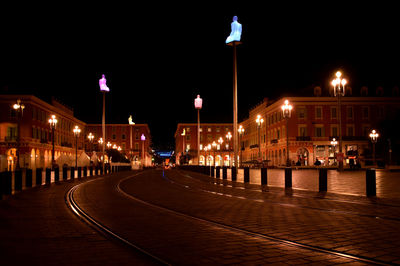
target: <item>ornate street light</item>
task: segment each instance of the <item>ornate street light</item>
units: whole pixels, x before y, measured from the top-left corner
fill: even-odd
[[[257,115],[256,121],[258,130],[258,157],[260,161],[261,157],[261,139],[260,139],[261,137],[260,132],[262,124],[264,121],[264,119],[260,116],[262,115]]]
[[[337,143],[336,138],[333,138],[331,142],[330,142],[333,147],[334,151],[334,161],[336,164],[336,146],[338,142]]]
[[[77,158],[78,152],[77,153],[78,149],[78,138],[81,131],[81,130],[78,126],[74,126],[76,127],[73,130],[74,136],[75,134],[76,142],[76,160],[75,160],[76,162],[75,166],[77,170],[77,162],[78,156]]]
[[[220,149],[218,150],[221,150],[222,146],[223,141],[224,142],[222,137],[221,136],[218,140],[219,145]],[[221,155],[221,157],[222,157],[222,156]]]
[[[55,161],[55,129],[56,125],[58,121],[55,115],[52,115],[50,119],[49,118],[49,122],[52,132],[52,169],[54,169]]]
[[[215,168],[215,160],[216,162],[215,157],[215,151],[217,147],[217,145],[215,141],[213,141],[213,143],[211,145],[214,153],[212,154],[214,155],[213,160],[213,164]]]
[[[285,100],[284,105],[283,104],[281,108],[282,108],[283,116],[286,121],[286,149],[287,153],[286,156],[286,165],[288,168],[291,164],[290,165],[289,152],[289,141],[288,130],[289,122],[288,124],[289,119],[291,116],[292,105],[290,105],[288,100]]]
[[[241,140],[245,130],[244,129],[242,126],[243,125],[240,125],[238,131],[239,135],[239,139],[240,153],[240,167],[242,167],[242,153]],[[235,160],[237,159],[236,157]]]
[[[144,156],[144,143],[146,139],[145,135],[143,134],[141,135],[142,147],[142,159],[143,163],[142,161],[142,165],[143,167],[145,162],[144,158],[145,154]]]
[[[17,161],[16,166],[16,170],[19,170],[20,168],[20,125],[23,114],[23,111],[25,107],[24,104],[22,104],[20,99],[18,99],[16,103],[13,105],[13,109],[16,110],[17,116],[17,140],[16,159]]]
[[[228,147],[228,151],[229,161],[228,160],[229,164],[229,167],[231,167],[231,163],[230,150],[231,146],[230,148],[230,143],[232,136],[231,132],[228,132],[226,135],[226,137],[228,144],[227,143]]]
[[[340,157],[343,158],[342,147],[342,128],[341,107],[341,97],[345,96],[345,85],[347,84],[347,80],[341,78],[342,74],[339,70],[336,73],[336,79],[333,79],[331,83],[333,87],[334,91],[334,96],[337,97],[338,105],[339,126],[339,149]],[[343,159],[339,161],[339,171],[343,171]]]
[[[202,107],[202,103],[203,101],[201,97],[200,99],[200,95],[197,95],[197,97],[194,101],[195,109],[197,109],[198,118],[197,127],[197,151],[198,165],[200,165],[200,111]]]
[[[373,162],[374,166],[376,164],[375,149],[375,145],[377,142],[379,135],[376,131],[377,130],[372,130],[370,134],[369,133],[370,140],[371,138],[371,142],[373,145]]]
[[[87,137],[88,137],[90,145],[91,147],[93,142],[94,136],[94,135],[90,132]]]
[[[105,93],[110,91],[106,83],[106,79],[104,73],[99,81],[100,90],[103,94],[103,105],[102,124],[102,137],[105,141],[106,138],[105,127]],[[102,162],[103,166],[103,173],[105,173],[105,162],[104,164],[105,156],[105,145],[104,141],[102,147],[103,155],[102,159],[103,158]]]
[[[112,145],[110,142],[107,142],[107,147],[109,150]]]
[[[130,127],[130,158],[131,162],[133,159],[133,150],[132,137],[133,125],[135,125],[135,124],[132,120],[132,115],[130,115],[128,119],[128,120]]]

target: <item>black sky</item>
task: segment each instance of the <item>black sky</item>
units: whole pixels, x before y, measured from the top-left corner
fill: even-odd
[[[152,2],[138,5],[107,4],[85,5],[78,3],[43,5],[37,4],[2,7],[1,24],[1,64],[0,83],[3,93],[30,93],[46,99],[55,96],[68,105],[74,108],[76,117],[88,123],[101,123],[102,102],[97,80],[105,73],[111,91],[107,96],[107,123],[127,123],[128,116],[132,113],[135,123],[149,123],[155,147],[165,149],[173,145],[173,136],[178,122],[196,122],[196,112],[193,106],[194,97],[199,93],[204,101],[201,120],[205,122],[232,122],[232,49],[225,45],[233,15],[237,15],[243,26],[242,45],[238,49],[238,79],[239,119],[246,118],[249,108],[261,102],[264,97],[274,98],[287,95],[298,95],[317,84],[326,90],[335,70],[340,69],[345,73],[354,91],[365,85],[371,88],[382,86],[387,89],[400,85],[399,46],[399,19],[395,7],[375,4],[350,5],[334,1],[318,5],[302,2],[295,5],[285,2],[280,5],[230,4],[223,8],[201,2],[188,5]]]

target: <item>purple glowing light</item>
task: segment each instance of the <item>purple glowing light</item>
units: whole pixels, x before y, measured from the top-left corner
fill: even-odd
[[[200,99],[200,95],[197,95],[197,97],[194,102],[195,108],[197,109],[201,109],[202,107],[202,101],[203,101],[201,97]]]
[[[101,79],[99,81],[100,90],[104,92],[108,92],[110,91],[108,87],[107,87],[105,75],[103,74]]]
[[[141,140],[144,141],[146,140],[146,138],[144,134],[141,135]]]

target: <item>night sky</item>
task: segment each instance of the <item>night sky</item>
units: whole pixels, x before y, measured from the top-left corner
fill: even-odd
[[[0,18],[1,59],[0,86],[1,93],[30,93],[47,100],[54,96],[64,103],[74,108],[76,117],[88,123],[101,123],[102,107],[102,97],[97,83],[104,72],[111,92],[107,96],[106,123],[126,123],[131,113],[135,123],[148,123],[153,137],[154,147],[158,149],[174,148],[173,135],[179,122],[197,122],[197,114],[192,102],[198,93],[204,99],[201,122],[232,122],[232,48],[225,45],[225,40],[229,33],[233,15],[237,15],[243,27],[242,39],[243,43],[238,49],[238,87],[239,121],[247,117],[249,109],[267,97],[273,99],[282,96],[306,95],[316,84],[327,90],[336,70],[341,69],[355,92],[364,85],[372,89],[382,85],[387,91],[400,84],[400,44],[398,40],[400,33],[398,8],[374,4],[350,5],[334,1],[330,4],[318,5],[301,3],[294,5],[286,2],[281,5],[229,4],[224,9],[204,2],[179,5],[146,1],[150,4],[131,5],[109,4],[84,5],[79,3],[43,5],[38,4],[3,7]]]

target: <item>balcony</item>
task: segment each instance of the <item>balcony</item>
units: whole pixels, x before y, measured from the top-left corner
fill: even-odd
[[[257,144],[252,144],[254,145],[250,145],[250,149],[257,148],[260,146]]]
[[[272,144],[277,144],[278,143],[278,139],[273,139],[269,142]]]
[[[17,141],[17,137],[15,136],[6,136],[4,139],[5,142],[16,142]]]
[[[311,139],[311,137],[309,136],[297,136],[296,139],[296,141],[310,141]]]

